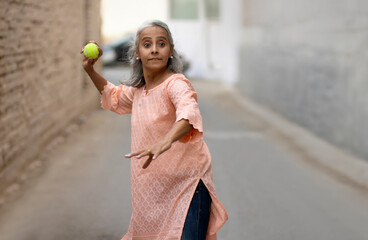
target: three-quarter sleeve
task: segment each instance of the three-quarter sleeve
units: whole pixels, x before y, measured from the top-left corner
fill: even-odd
[[[194,129],[180,140],[182,142],[195,142],[199,140],[203,137],[203,132],[202,119],[197,101],[197,94],[191,84],[187,79],[183,78],[176,78],[168,83],[167,88],[167,93],[176,110],[176,122],[185,119],[192,125]]]
[[[106,82],[108,83],[104,86],[101,97],[101,108],[110,110],[119,114],[126,114],[131,113],[132,109],[132,105],[134,96],[134,92],[136,88],[129,86],[124,85],[116,86],[110,82]]]

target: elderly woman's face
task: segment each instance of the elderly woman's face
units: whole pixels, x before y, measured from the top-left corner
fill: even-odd
[[[170,45],[168,35],[165,29],[158,26],[149,26],[142,30],[139,36],[139,44],[138,49],[136,53],[141,60],[142,61],[143,69],[150,71],[154,71],[161,70],[166,67],[169,59],[173,52]]]

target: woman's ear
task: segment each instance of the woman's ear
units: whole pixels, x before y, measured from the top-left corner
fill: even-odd
[[[174,52],[173,48],[171,48],[169,57],[173,56],[173,52]]]

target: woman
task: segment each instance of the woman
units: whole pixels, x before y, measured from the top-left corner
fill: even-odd
[[[129,82],[124,85],[116,86],[106,80],[94,70],[93,65],[98,59],[84,58],[83,67],[101,94],[101,107],[121,114],[131,113],[132,134],[131,139],[131,153],[124,156],[131,159],[132,215],[128,232],[123,238],[124,240],[139,239],[145,240],[160,239],[195,240],[216,239],[216,233],[223,225],[228,218],[226,211],[217,198],[212,177],[211,159],[209,151],[203,139],[202,120],[197,102],[197,95],[189,81],[181,73],[181,64],[178,55],[175,50],[170,30],[166,24],[157,20],[145,22],[137,31],[135,43],[130,50],[132,72]]]

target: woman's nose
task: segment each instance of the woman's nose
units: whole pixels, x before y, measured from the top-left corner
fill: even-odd
[[[156,46],[153,45],[152,50],[152,54],[157,54],[158,52]]]

